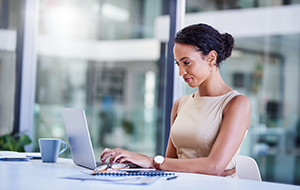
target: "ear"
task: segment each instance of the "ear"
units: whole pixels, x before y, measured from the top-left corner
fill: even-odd
[[[216,65],[217,57],[217,52],[215,50],[211,50],[207,56],[207,61],[209,62],[210,66]]]

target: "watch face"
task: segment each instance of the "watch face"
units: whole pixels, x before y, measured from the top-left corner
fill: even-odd
[[[160,156],[156,156],[154,159],[155,162],[159,164],[163,163],[164,161],[164,157],[159,155]]]

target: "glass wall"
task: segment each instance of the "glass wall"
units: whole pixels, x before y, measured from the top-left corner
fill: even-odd
[[[14,110],[14,103],[15,83],[15,56],[15,52],[9,51],[4,50],[4,51],[0,50],[0,127],[0,136],[11,132],[13,128]],[[1,34],[1,29],[0,32]]]
[[[160,56],[160,42],[154,38],[154,22],[156,17],[162,14],[162,1],[158,0],[87,0],[83,1],[63,0],[41,0],[39,15],[39,33],[37,41],[37,70],[35,108],[35,149],[38,150],[37,139],[41,137],[55,137],[67,140],[61,111],[61,107],[72,107],[85,109],[95,154],[97,160],[104,147],[114,148],[118,147],[154,156],[157,150],[157,138],[157,115],[160,111],[157,106],[158,63]],[[64,157],[70,157],[70,152],[65,152]]]
[[[12,6],[8,7],[8,1],[0,1],[0,136],[12,132],[14,123],[14,113],[16,85],[16,55],[17,49],[16,45],[17,41],[17,19],[20,14],[15,14],[15,17],[9,17],[9,14],[13,11],[18,10],[19,6]]]
[[[295,184],[300,184],[300,156],[299,151],[300,143],[299,139],[300,134],[299,115],[300,106],[299,98],[300,82],[299,78],[300,64],[300,28],[294,26],[295,19],[300,17],[300,1],[263,0],[205,1],[187,0],[187,7],[186,24],[190,24],[197,20],[200,22],[205,22],[214,26],[222,32],[229,32],[235,37],[236,41],[235,50],[231,58],[224,62],[220,69],[222,77],[228,85],[244,94],[250,99],[252,108],[252,117],[250,129],[242,147],[241,154],[252,156],[257,161],[264,181],[268,181]],[[187,85],[183,84],[184,94],[188,94],[193,92],[197,89],[190,89]]]

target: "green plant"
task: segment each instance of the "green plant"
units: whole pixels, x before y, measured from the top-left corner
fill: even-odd
[[[32,142],[29,136],[20,132],[21,133],[14,133],[16,134],[9,133],[2,136],[0,136],[0,150],[13,151],[21,152],[25,152],[24,146],[29,144]]]

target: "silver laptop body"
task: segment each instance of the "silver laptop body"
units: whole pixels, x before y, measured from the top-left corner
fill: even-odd
[[[86,118],[85,113],[83,109],[71,108],[62,108],[62,112],[69,143],[73,160],[74,163],[80,166],[93,170],[97,165],[96,163],[89,132]]]

